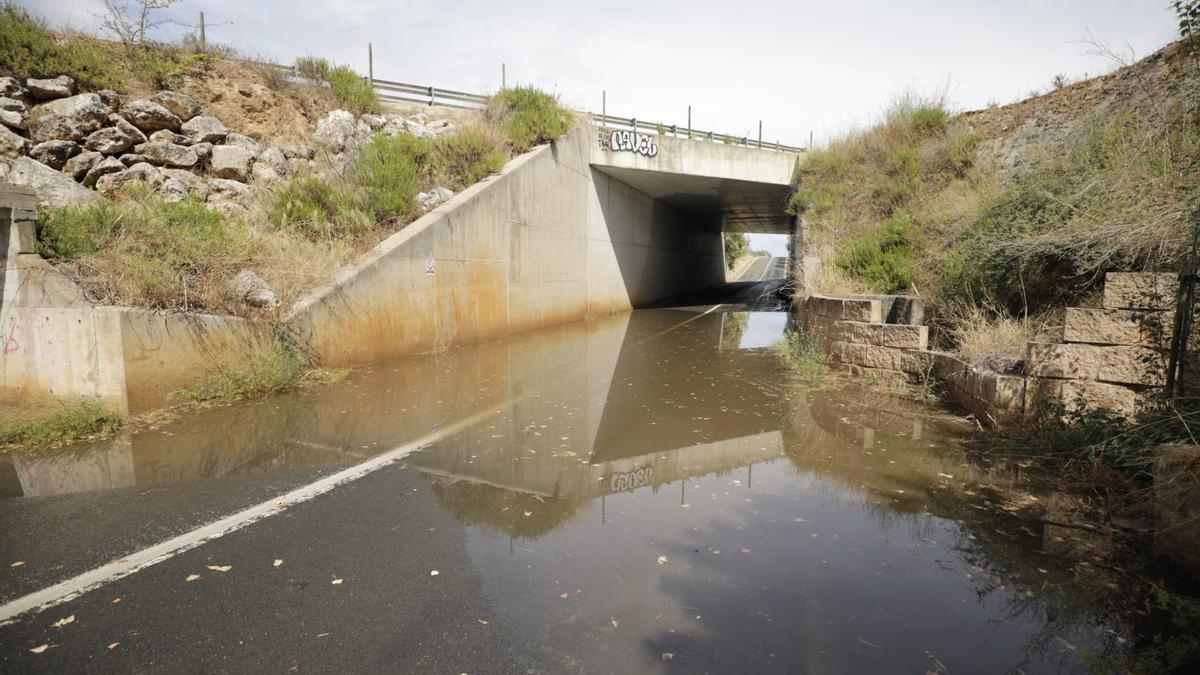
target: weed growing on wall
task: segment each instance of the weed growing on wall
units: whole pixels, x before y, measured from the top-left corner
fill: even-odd
[[[0,421],[0,444],[23,445],[42,445],[113,432],[120,427],[122,421],[120,416],[94,401],[84,399],[46,403],[45,411],[12,420]]]
[[[556,97],[532,87],[504,88],[490,98],[487,110],[487,117],[501,132],[515,150],[521,153],[538,144],[554,140],[565,134],[572,127],[573,114],[561,105]]]
[[[785,331],[783,340],[772,345],[774,351],[786,368],[806,379],[813,380],[820,379],[828,370],[828,358],[816,335],[812,332],[790,327]]]

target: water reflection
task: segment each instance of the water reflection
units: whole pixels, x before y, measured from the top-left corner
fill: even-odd
[[[354,463],[484,411],[495,414],[407,458],[408,465],[426,476],[443,507],[468,526],[468,549],[507,622],[546,661],[567,670],[643,671],[664,668],[723,671],[777,670],[811,672],[1068,670],[1081,667],[1079,649],[1105,647],[1128,629],[1088,589],[1109,581],[1099,576],[1084,585],[1072,565],[1084,534],[1030,523],[995,507],[1019,489],[1019,474],[973,467],[952,446],[962,427],[904,398],[835,380],[816,388],[788,378],[767,346],[782,332],[783,315],[664,310],[640,311],[366,369],[333,386],[244,405],[204,410],[176,421],[54,455],[10,456],[0,471],[5,496],[42,496],[145,484],[168,484],[267,471]]]

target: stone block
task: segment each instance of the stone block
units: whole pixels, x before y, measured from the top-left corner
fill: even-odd
[[[1117,345],[1139,345],[1165,348],[1169,345],[1173,324],[1174,312],[1151,310],[1095,309],[1067,308],[1064,318],[1063,338],[1065,342]]]
[[[856,321],[871,323],[882,323],[882,309],[880,301],[876,299],[845,297],[839,297],[814,294],[808,298],[808,306],[811,312],[817,315],[837,320]]]
[[[899,371],[903,369],[905,352],[896,348],[858,344],[834,340],[830,344],[830,355],[833,360],[841,363],[852,364],[872,368],[876,368]]]
[[[1036,377],[1095,380],[1120,384],[1159,386],[1163,384],[1166,361],[1165,354],[1160,351],[1140,346],[1122,345],[1111,346],[1073,343],[1066,344],[1030,342],[1027,362],[1030,375]]]
[[[1089,408],[1106,408],[1130,416],[1147,403],[1147,397],[1143,390],[1118,384],[1084,380],[1063,380],[1039,378],[1031,378],[1027,386],[1026,407],[1027,412],[1033,410],[1037,403],[1051,397],[1058,399],[1071,409],[1080,398],[1086,401]]]
[[[1103,298],[1103,306],[1107,309],[1169,309],[1175,306],[1178,283],[1177,275],[1171,274],[1126,273],[1107,273],[1105,279]]]
[[[860,344],[919,350],[926,348],[928,340],[928,327],[924,326],[872,323],[853,321],[837,321],[827,330],[831,339]]]

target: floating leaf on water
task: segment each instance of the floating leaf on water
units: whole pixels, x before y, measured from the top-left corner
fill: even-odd
[[[217,565],[208,565],[207,569],[214,571],[220,572],[224,573],[230,571],[233,567],[230,565],[223,565],[225,566]]]
[[[569,597],[569,593],[565,592],[564,592],[559,595],[560,599],[566,599]]]
[[[435,569],[436,570],[431,570],[430,575],[431,576],[437,576],[441,573],[439,571]]]
[[[120,643],[118,642],[114,642],[107,645],[107,649],[109,650],[113,650],[117,647],[118,647]]]
[[[120,596],[116,596],[111,602],[111,604],[118,604],[122,602],[122,598]]]
[[[35,654],[40,654],[44,652],[49,648],[49,644],[43,644],[36,647],[30,649],[29,651]]]
[[[661,565],[665,565],[669,563],[668,557],[664,555],[660,555],[657,559],[657,564]]]
[[[675,657],[674,653],[668,652],[663,652],[661,655],[661,659],[664,661],[671,661]]]
[[[190,582],[200,579],[202,577],[198,574],[190,574],[185,580],[185,581]]]
[[[75,615],[73,614],[67,617],[53,623],[53,627],[60,629],[65,626],[74,622],[75,620]]]
[[[273,562],[273,567],[278,567],[282,565],[284,561],[281,559],[275,559]]]
[[[345,581],[341,578],[334,578],[331,582],[332,585],[340,585]]]
[[[14,568],[23,566],[26,563],[23,561],[15,561],[10,564],[10,567]]]

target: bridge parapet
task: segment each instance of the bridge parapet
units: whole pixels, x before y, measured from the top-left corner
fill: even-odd
[[[659,134],[647,134],[614,127],[593,125],[591,162],[594,166],[657,172],[779,185],[790,185],[797,162],[804,156],[800,153],[733,144],[710,143],[705,140]]]

